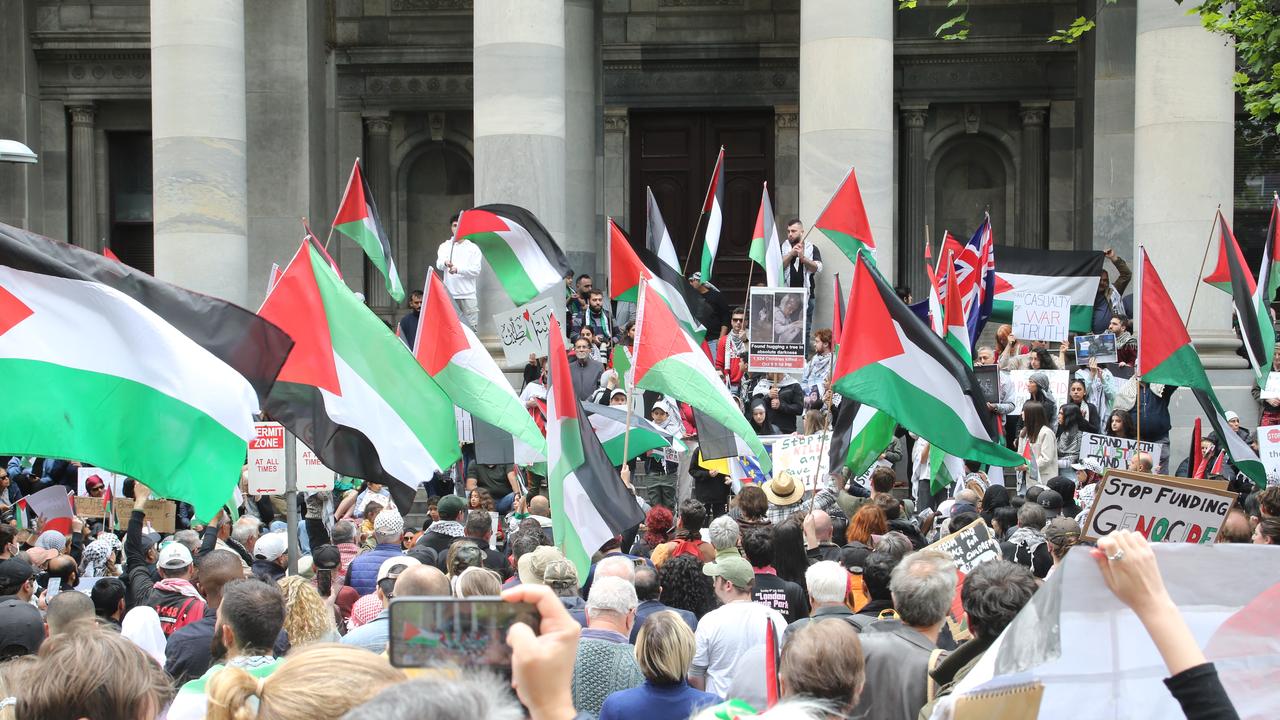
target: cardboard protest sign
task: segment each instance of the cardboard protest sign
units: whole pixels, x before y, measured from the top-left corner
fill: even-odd
[[[1014,370],[1009,372],[1013,393],[1010,401],[1014,403],[1013,415],[1020,415],[1022,411],[1022,405],[1030,397],[1027,385],[1031,375],[1037,373],[1044,373],[1048,378],[1052,395],[1060,406],[1067,397],[1070,374],[1068,370],[1028,370]]]
[[[801,288],[769,288],[759,287],[750,289],[750,319],[748,368],[750,372],[779,372],[797,374],[804,372],[805,356],[807,291]]]
[[[73,506],[75,515],[83,519],[102,518],[106,512],[105,507],[105,500],[100,497],[77,496],[73,498]]]
[[[1064,342],[1068,336],[1071,306],[1071,296],[1029,292],[1015,298],[1012,313],[1013,336],[1021,340],[1028,341]]]
[[[1096,335],[1079,335],[1074,338],[1077,365],[1086,366],[1090,360],[1095,360],[1099,364],[1114,363],[1118,361],[1118,354],[1114,333],[1105,333]]]
[[[91,477],[96,476],[102,481],[104,488],[109,488],[113,496],[119,496],[124,494],[123,486],[127,479],[125,475],[110,472],[98,467],[86,467],[82,466],[77,468],[77,495],[87,496],[86,480]]]
[[[783,436],[772,445],[773,474],[777,475],[786,469],[808,488],[816,474],[820,482],[825,481],[828,473],[829,454],[825,451],[830,445],[830,432],[807,435],[795,435]]]
[[[157,498],[149,498],[144,509],[146,520],[155,531],[163,534],[176,532],[176,502]],[[77,516],[86,520],[103,518],[106,511],[104,498],[75,496],[73,500],[74,511]],[[112,504],[116,525],[121,528],[127,527],[134,504],[134,499],[121,496],[113,499]]]
[[[971,637],[967,625],[967,617],[961,602],[961,592],[965,576],[983,563],[1002,558],[999,543],[983,520],[980,518],[967,526],[942,538],[925,549],[941,551],[952,558],[956,566],[958,579],[948,619],[951,632],[957,641]]]
[[[1150,453],[1154,468],[1159,466],[1163,445],[1147,441],[1112,437],[1099,434],[1085,432],[1081,435],[1080,458],[1092,457],[1098,459],[1104,468],[1117,469],[1127,469],[1133,457],[1139,452]]]
[[[1213,543],[1224,519],[1235,503],[1236,493],[1188,482],[1180,478],[1119,470],[1108,470],[1095,492],[1094,501],[1083,528],[1085,539],[1092,541],[1117,530],[1128,529],[1140,533],[1151,542]]]
[[[1280,477],[1280,426],[1262,426],[1257,429],[1258,451],[1265,468],[1269,484],[1274,484]]]
[[[522,366],[527,363],[530,353],[540,357],[547,357],[551,318],[563,313],[553,297],[539,296],[530,302],[508,311],[492,314],[507,364],[515,366]],[[551,291],[564,295],[558,286]]]
[[[248,448],[248,458],[247,493],[254,495],[282,494],[285,490],[286,482],[285,472],[286,468],[285,430],[279,423],[269,422],[254,422],[255,436],[250,440]]]

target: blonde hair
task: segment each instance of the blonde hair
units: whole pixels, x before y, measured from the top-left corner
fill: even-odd
[[[297,647],[320,640],[337,631],[333,612],[308,580],[300,576],[287,576],[277,581],[284,600],[285,615],[283,627],[292,647]]]
[[[27,680],[25,674],[30,672],[39,664],[35,655],[24,655],[0,662],[0,697],[10,697],[15,695],[26,686]],[[13,703],[0,708],[0,720],[16,720],[16,708]]]
[[[635,645],[635,657],[642,673],[649,682],[660,685],[670,685],[679,683],[686,677],[695,652],[694,634],[683,619],[673,611],[665,610],[650,615],[641,626]]]
[[[406,680],[405,674],[390,665],[386,658],[356,647],[330,643],[316,643],[289,655],[270,676],[259,680],[241,668],[227,667],[212,676],[207,686],[207,720],[315,720],[319,718],[335,718],[362,704],[388,686]],[[333,672],[340,672],[343,682],[333,683]],[[248,701],[257,698],[257,709]]]
[[[467,567],[458,577],[456,583],[456,596],[461,597],[486,596],[496,596],[501,594],[502,588],[501,577],[491,569],[482,567]]]

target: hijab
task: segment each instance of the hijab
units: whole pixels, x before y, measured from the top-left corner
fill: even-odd
[[[124,616],[121,626],[121,635],[130,640],[162,667],[166,662],[165,651],[167,642],[163,632],[158,614],[151,606],[137,606],[131,610]]]
[[[995,484],[989,486],[986,490],[981,500],[982,516],[986,523],[991,526],[995,510],[1000,507],[1011,506],[1011,502],[1008,490],[1003,484]]]

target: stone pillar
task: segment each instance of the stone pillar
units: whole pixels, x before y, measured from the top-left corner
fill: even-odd
[[[476,205],[499,202],[521,206],[534,213],[557,241],[564,245],[566,225],[566,61],[564,0],[488,0],[476,4],[473,18],[474,125],[474,180]],[[488,267],[481,274],[478,296],[480,308],[480,336],[490,342],[495,336],[490,314],[512,304]]]
[[[902,242],[901,253],[902,259],[899,265],[899,280],[910,288],[916,298],[926,298],[928,294],[928,279],[924,269],[924,249],[926,217],[926,177],[927,168],[924,139],[924,127],[928,109],[927,104],[901,107],[900,128],[903,157],[903,169],[901,202]],[[936,251],[940,251],[938,229],[930,228],[929,239]]]
[[[101,251],[97,211],[97,176],[95,158],[95,137],[94,122],[95,110],[92,104],[67,106],[71,122],[71,175],[72,227],[71,242],[94,252]]]
[[[382,226],[391,241],[394,256],[396,244],[391,232],[395,227],[388,214],[390,210],[391,179],[390,138],[391,121],[387,114],[364,116],[365,140],[365,154],[362,160],[362,171],[365,175],[382,221]],[[390,313],[395,303],[387,291],[386,278],[366,257],[364,261],[365,290],[368,306],[378,312]]]
[[[203,2],[155,2],[150,7],[150,38],[151,48],[155,274],[159,278],[244,305],[248,303],[246,171],[245,36],[243,0],[207,0]]]
[[[597,273],[601,268],[597,266],[597,253],[604,240],[603,221],[597,210],[598,178],[597,159],[603,132],[601,108],[598,101],[597,90],[601,64],[597,42],[595,0],[566,0],[564,4],[565,28],[566,109],[565,114],[566,177],[565,182],[565,229],[562,246],[571,265],[578,272]]]
[[[849,2],[845,0],[805,0],[800,6],[800,64],[799,197],[801,218],[809,227],[851,166],[855,166],[877,250],[878,267],[886,277],[895,278],[894,184],[893,20],[896,4],[888,2]],[[831,276],[839,271],[845,279],[851,277],[852,262],[817,232],[809,235],[823,254],[825,268],[818,285],[816,327],[830,327]]]
[[[1231,80],[1234,68],[1234,48],[1224,37],[1204,31],[1197,16],[1187,14],[1187,7],[1160,0],[1139,0],[1135,60],[1134,211],[1135,244],[1145,246],[1180,312],[1187,313],[1199,279],[1194,271],[1205,251],[1216,209],[1221,203],[1224,216],[1231,219],[1233,198],[1234,107]],[[1231,353],[1238,344],[1230,329],[1230,303],[1227,294],[1200,287],[1188,325],[1197,348],[1210,366],[1237,366],[1240,360]]]
[[[1018,236],[1013,239],[1016,246],[1031,248],[1047,248],[1048,244],[1045,235],[1047,217],[1046,212],[1046,138],[1045,133],[1048,102],[1022,103],[1020,114],[1022,123],[1021,144],[1021,155],[1018,202]]]

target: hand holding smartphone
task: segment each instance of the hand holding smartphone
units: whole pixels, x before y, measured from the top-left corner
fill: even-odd
[[[404,668],[449,667],[467,668],[484,667],[509,676],[511,671],[511,650],[506,641],[509,628],[517,622],[525,623],[537,634],[542,623],[537,607],[528,603],[507,602],[497,597],[454,598],[450,597],[401,597],[392,599],[390,607],[389,657],[393,666]]]

